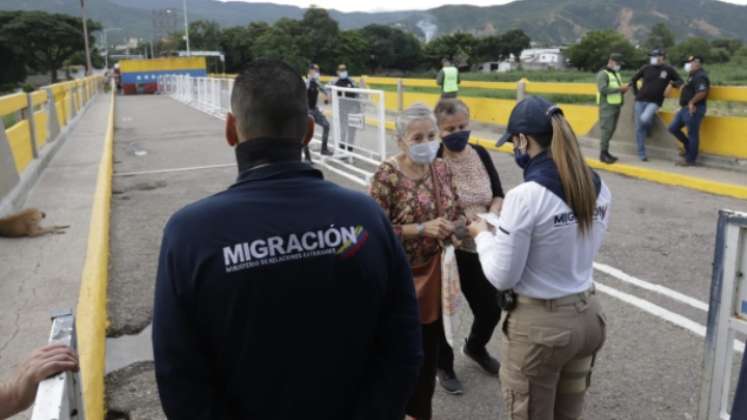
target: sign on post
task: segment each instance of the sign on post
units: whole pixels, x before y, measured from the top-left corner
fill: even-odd
[[[728,412],[735,348],[744,351],[744,346],[735,341],[736,332],[747,336],[747,213],[743,213],[726,210],[720,210],[716,239],[708,318],[698,416],[698,420],[727,420],[731,418]]]

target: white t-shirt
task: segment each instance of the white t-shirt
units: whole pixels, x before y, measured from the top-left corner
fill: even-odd
[[[513,289],[519,295],[540,299],[555,299],[588,290],[592,285],[593,261],[600,247],[608,225],[611,194],[604,181],[597,199],[593,227],[585,234],[581,233],[574,215],[566,203],[548,189],[535,182],[525,182],[508,192],[505,198],[495,234],[486,231],[476,237],[477,248],[484,273],[490,282],[499,290]]]

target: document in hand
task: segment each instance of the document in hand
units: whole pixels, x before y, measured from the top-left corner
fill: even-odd
[[[499,225],[499,216],[494,213],[490,212],[486,213],[482,213],[477,215],[484,220],[490,225],[494,227],[498,227]]]

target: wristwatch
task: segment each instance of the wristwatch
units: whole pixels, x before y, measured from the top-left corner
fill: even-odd
[[[424,224],[420,223],[416,225],[416,230],[417,234],[419,237],[423,237],[424,235],[425,228]]]

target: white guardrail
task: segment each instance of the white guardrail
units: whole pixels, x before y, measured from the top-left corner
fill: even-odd
[[[82,399],[80,379],[78,372],[64,372],[53,376],[41,382],[38,387],[31,420],[85,420]],[[49,340],[49,344],[61,343],[69,346],[77,351],[75,320],[72,312],[66,311],[52,316],[52,327]]]
[[[379,90],[359,89],[349,89],[329,86],[326,93],[332,98],[330,118],[331,131],[329,141],[329,149],[334,151],[334,156],[321,155],[321,137],[318,131],[312,141],[310,150],[313,162],[336,174],[360,185],[367,186],[376,168],[386,157],[386,141],[384,92]],[[159,78],[158,93],[169,96],[192,107],[224,120],[230,109],[230,97],[235,81],[230,78],[194,77],[187,75],[167,75]],[[346,144],[341,135],[342,130],[351,129],[358,130],[360,139]],[[355,112],[340,110],[352,102],[358,102]],[[348,98],[345,94],[353,94],[355,99]]]

